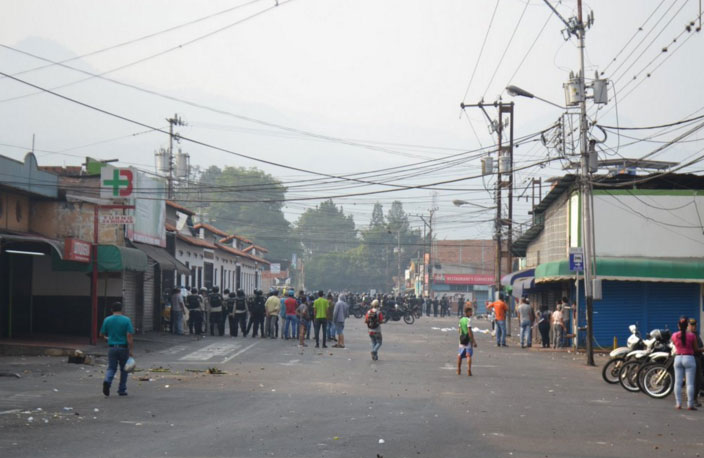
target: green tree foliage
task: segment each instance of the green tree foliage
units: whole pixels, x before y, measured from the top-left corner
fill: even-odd
[[[355,247],[359,243],[354,221],[352,215],[345,215],[342,207],[337,207],[331,199],[323,202],[314,209],[307,209],[299,218],[296,225],[296,232],[304,248],[305,258],[309,259],[325,254],[345,251]]]
[[[267,248],[269,252],[266,258],[276,261],[290,260],[293,252],[300,253],[300,246],[292,234],[291,225],[282,212],[286,189],[281,182],[270,175],[256,168],[228,167],[221,169],[213,165],[201,173],[198,183],[197,200],[210,201],[210,205],[201,209],[205,220],[226,232],[244,236]]]
[[[310,241],[302,240],[306,247],[307,259],[305,275],[306,286],[313,289],[324,289],[365,291],[373,288],[382,291],[389,291],[396,285],[393,277],[397,275],[400,256],[402,276],[411,259],[417,258],[422,251],[422,238],[418,230],[410,230],[410,223],[401,203],[397,201],[392,203],[389,212],[385,216],[381,203],[375,204],[368,229],[361,230],[361,246],[351,249],[344,247],[342,243],[335,244],[332,240],[343,240],[323,236],[323,232],[314,232],[320,239]],[[342,210],[327,201],[325,213],[333,222],[351,218],[343,215]],[[310,211],[318,219],[321,213],[318,208]],[[338,236],[344,232],[335,232]]]

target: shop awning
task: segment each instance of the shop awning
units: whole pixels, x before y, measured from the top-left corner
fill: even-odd
[[[51,251],[61,259],[63,257],[64,247],[64,242],[62,241],[44,237],[39,235],[23,233],[0,233],[0,241],[4,242],[4,244],[16,244],[21,245],[29,246],[36,244],[45,244],[54,249]]]
[[[162,270],[176,270],[179,274],[188,275],[191,273],[188,267],[183,264],[170,254],[163,248],[151,245],[135,242],[132,244],[138,249],[146,254],[150,258],[158,264]]]
[[[598,257],[596,264],[596,277],[607,280],[626,281],[669,282],[704,283],[704,260],[699,258],[687,259],[639,258],[614,258]],[[575,273],[569,270],[569,261],[568,259],[541,264],[535,270],[535,283],[575,279]]]
[[[501,280],[502,286],[512,286],[515,281],[520,278],[527,277],[533,277],[535,274],[535,269],[527,269],[520,271],[513,272],[509,274],[504,275]]]
[[[535,286],[535,278],[532,276],[528,277],[523,277],[516,279],[512,286],[513,289],[512,292],[513,297],[517,298],[521,298],[527,291]]]
[[[113,245],[98,245],[98,272],[119,272],[124,270],[139,271],[146,271],[147,267],[147,255],[138,249]],[[60,271],[71,271],[88,272],[92,271],[92,263],[84,263],[69,261],[63,261],[57,256],[52,256],[52,264],[53,270]]]

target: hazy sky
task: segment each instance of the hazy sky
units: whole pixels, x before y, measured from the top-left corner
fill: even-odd
[[[459,154],[494,144],[482,111],[471,109],[462,117],[459,103],[516,101],[515,138],[550,127],[562,113],[559,109],[534,99],[508,97],[503,88],[512,83],[559,104],[564,104],[562,85],[579,63],[576,39],[563,40],[561,20],[539,0],[294,0],[224,1],[121,1],[4,0],[0,32],[0,71],[76,100],[153,127],[166,128],[165,119],[177,112],[189,125],[178,129],[182,135],[226,150],[314,172],[340,176],[455,156],[448,166],[439,160],[431,170],[368,178],[408,187],[467,177],[475,178],[439,186],[436,196],[438,238],[490,238],[492,211],[471,207],[455,208],[450,201],[460,198],[491,207],[493,177],[478,178],[481,154]],[[599,70],[610,80],[611,103],[590,115],[602,125],[652,126],[700,115],[704,105],[702,83],[702,34],[684,28],[700,16],[698,1],[651,0],[585,1],[585,12],[594,12],[595,23],[587,33],[586,64],[589,79]],[[0,154],[20,159],[31,147],[33,133],[40,165],[80,164],[87,155],[154,170],[154,151],[167,145],[166,135],[114,118],[3,77],[0,83]],[[191,155],[192,164],[256,166],[288,183],[310,184],[289,193],[289,197],[317,197],[389,189],[382,186],[320,185],[320,176],[261,163],[185,141],[180,146]],[[432,190],[414,190],[334,199],[362,225],[367,224],[374,201],[402,200],[408,213],[426,213],[433,204]],[[642,156],[662,145],[609,134],[601,158]],[[516,195],[530,196],[527,179],[560,175],[566,162],[557,160],[543,168],[534,167],[516,172]],[[534,140],[515,150],[516,167],[525,167],[557,154]],[[680,161],[699,152],[701,135],[695,132],[684,142],[655,155],[652,159]],[[287,202],[286,216],[293,221],[316,200]],[[53,61],[66,61],[66,65],[104,77],[95,79],[71,69],[49,65],[16,49]],[[552,1],[566,20],[576,14],[576,0]],[[516,203],[514,220],[528,221],[525,198]],[[668,141],[685,130],[666,131],[652,141]],[[627,131],[630,137],[642,138],[662,131]]]

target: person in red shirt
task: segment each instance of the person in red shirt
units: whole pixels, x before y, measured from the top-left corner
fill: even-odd
[[[297,300],[293,297],[294,295],[294,291],[292,288],[288,293],[288,297],[284,300],[285,312],[285,325],[283,334],[285,339],[288,340],[289,338],[295,339],[297,336],[298,318],[297,320],[296,310],[299,304]],[[289,325],[291,329],[290,335],[289,334]]]
[[[495,312],[496,334],[496,338],[497,346],[507,347],[506,340],[506,320],[508,312],[508,307],[504,300],[504,296],[501,294],[499,300],[493,302],[487,306],[487,310],[491,308]]]

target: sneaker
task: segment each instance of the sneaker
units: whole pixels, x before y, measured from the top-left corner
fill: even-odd
[[[129,394],[126,392],[118,392],[118,395],[121,396],[126,396]]]
[[[472,374],[471,370],[468,370],[468,374],[466,375],[471,376],[472,376]]]
[[[315,348],[319,348],[319,345],[317,344],[316,343]]]
[[[689,406],[687,410],[693,411],[697,411],[698,409],[696,407],[692,406],[690,408]]]
[[[327,345],[324,344],[322,347],[324,348],[328,348]]]
[[[371,352],[371,359],[374,360],[375,360],[375,356],[374,352]]]
[[[110,385],[109,383],[104,381],[102,391],[105,396],[109,396],[110,394]]]

